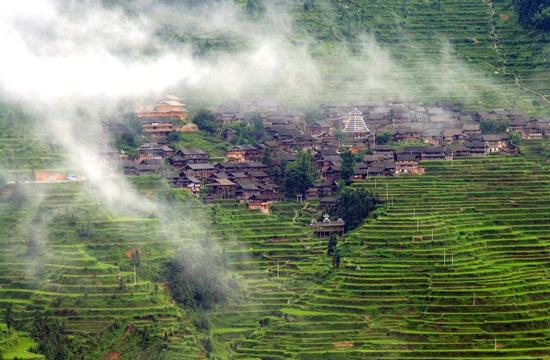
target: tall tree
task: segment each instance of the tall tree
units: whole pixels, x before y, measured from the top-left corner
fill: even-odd
[[[341,177],[343,181],[347,184],[349,184],[350,180],[354,173],[355,165],[355,156],[349,149],[341,154],[342,161],[341,170]]]
[[[317,174],[313,166],[313,157],[309,151],[301,151],[298,155],[296,161],[287,165],[285,172],[285,179],[284,184],[285,190],[288,196],[294,196],[298,194],[304,195],[308,188],[312,186],[317,176]]]
[[[514,4],[517,8],[519,20],[524,26],[536,28],[545,31],[550,31],[550,0],[514,0]]]
[[[132,251],[131,255],[131,259],[130,259],[133,266],[134,278],[134,285],[138,284],[137,283],[137,273],[136,268],[138,268],[141,264],[141,257],[140,252],[138,248],[134,248]]]
[[[193,118],[193,122],[198,126],[200,130],[202,130],[211,134],[215,134],[218,130],[219,126],[213,113],[205,109],[201,109]]]
[[[336,253],[337,249],[337,237],[335,234],[331,234],[331,235],[329,238],[327,246],[327,256],[332,256]]]
[[[377,133],[376,137],[376,141],[375,141],[377,145],[382,145],[387,144],[390,140],[392,136],[392,134],[391,133],[386,131],[381,134],[378,135]]]
[[[38,345],[38,349],[40,353],[44,354],[47,360],[64,360],[74,358],[71,353],[73,349],[72,343],[66,334],[65,329],[61,321],[47,315],[38,312],[34,313],[33,326],[31,333]]]
[[[338,218],[342,218],[345,222],[346,230],[351,230],[359,226],[370,213],[370,212],[376,208],[377,200],[373,194],[363,189],[350,187],[345,187],[339,192],[336,206],[331,215]]]
[[[8,333],[11,333],[11,331],[15,324],[15,321],[13,311],[13,306],[11,303],[6,306],[4,313],[3,320],[7,327],[8,331]]]
[[[252,119],[252,126],[251,135],[256,143],[261,142],[265,136],[266,134],[264,123],[262,118],[257,114],[255,114]]]

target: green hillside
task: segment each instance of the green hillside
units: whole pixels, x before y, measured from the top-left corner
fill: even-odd
[[[512,107],[526,112],[547,114],[550,106],[550,33],[524,26],[520,22],[514,0],[483,1],[479,0],[412,0],[408,1],[386,0],[324,0],[286,1],[282,9],[272,10],[271,2],[254,0],[238,1],[247,10],[253,2],[253,18],[262,20],[262,8],[268,27],[272,18],[284,13],[291,19],[291,31],[283,30],[286,38],[297,47],[305,46],[320,66],[322,85],[310,90],[311,96],[304,96],[301,89],[255,88],[256,84],[251,84],[251,95],[266,94],[281,96],[288,103],[301,105],[305,102],[386,100],[402,97],[428,102],[445,99],[463,102],[474,109]],[[195,44],[206,54],[241,50],[249,45],[247,40],[237,37],[232,39],[241,45],[235,48],[225,35],[224,42],[218,38],[223,34],[195,29],[196,33],[190,38],[181,33],[171,34],[174,38]]]
[[[281,309],[279,319],[264,330],[259,330],[238,345],[236,358],[280,359],[295,358],[303,359],[408,358],[414,359],[541,358],[550,354],[548,311],[548,221],[550,181],[548,165],[541,165],[537,158],[490,158],[455,161],[454,166],[447,162],[426,162],[427,176],[380,178],[355,185],[375,190],[383,198],[390,199],[377,217],[346,237],[343,266],[326,279],[308,288]]]
[[[550,141],[522,142],[519,155],[422,162],[427,174],[419,176],[374,177],[351,185],[377,193],[382,203],[365,223],[339,240],[340,267],[335,270],[327,253],[327,242],[313,237],[307,224],[323,214],[315,200],[302,203],[283,201],[273,205],[271,215],[248,209],[242,204],[221,201],[206,205],[182,189],[173,189],[157,176],[128,177],[140,200],[163,205],[139,212],[116,211],[83,182],[33,184],[12,182],[39,169],[71,171],[62,167],[65,150],[32,131],[38,121],[2,103],[0,112],[0,360],[57,358],[48,351],[60,346],[68,359],[135,360],[158,359],[532,359],[550,359]],[[305,46],[320,65],[324,84],[304,99],[291,91],[275,89],[285,103],[306,109],[327,101],[387,101],[398,96],[426,102],[448,99],[464,103],[467,109],[515,108],[529,114],[550,115],[550,34],[534,27],[523,27],[511,0],[309,0],[286,2],[293,32],[286,34],[293,45]],[[182,305],[169,286],[168,264],[183,253],[194,259],[196,275],[210,270],[228,288],[226,296],[217,303],[195,298],[199,306]],[[171,41],[192,42],[207,54],[247,48],[243,40],[217,34],[176,34],[168,32]],[[221,159],[230,144],[201,133],[182,135],[178,146],[208,148],[213,158]],[[185,98],[191,108],[212,104],[198,92]],[[57,331],[59,338],[37,333],[41,321]],[[15,330],[7,331],[6,312],[13,308]],[[273,94],[274,88],[258,89],[251,85],[253,96]],[[250,10],[252,18],[262,21],[262,5]],[[140,261],[135,267],[131,260],[137,251]],[[246,10],[252,1],[237,1]],[[205,256],[193,258],[194,251]]]
[[[322,43],[319,49],[319,56],[325,56],[333,48],[338,49],[342,41],[349,43],[352,53],[357,52],[359,64],[351,73],[342,73],[343,69],[339,69],[340,51],[334,51],[332,61],[328,63],[326,72],[331,94],[359,100],[371,94],[362,92],[361,80],[369,80],[369,73],[382,72],[380,89],[383,96],[410,95],[428,102],[442,96],[453,99],[463,99],[471,105],[483,105],[493,107],[514,106],[530,110],[548,111],[550,90],[549,34],[527,30],[519,24],[515,10],[511,5],[512,1],[481,1],[471,0],[432,1],[331,1],[315,5],[307,10],[297,5],[296,27],[316,36]],[[380,47],[373,51],[388,51],[396,66],[385,69],[386,63],[366,60],[361,55],[363,37],[365,33],[374,37]],[[350,89],[345,80],[360,79],[355,87]],[[521,95],[518,100],[514,94]]]
[[[541,162],[536,141],[523,146],[524,156],[424,162],[427,175],[383,178],[355,184],[375,191],[386,202],[374,218],[347,236],[340,246],[344,262],[338,271],[331,270],[330,260],[324,255],[326,244],[312,238],[304,222],[316,215],[315,205],[282,204],[275,206],[273,215],[264,215],[227,202],[208,207],[180,197],[182,214],[189,220],[202,213],[213,222],[205,236],[199,219],[178,241],[206,236],[221,247],[225,264],[241,285],[236,298],[207,312],[207,324],[197,328],[197,317],[174,305],[160,284],[159,265],[179,247],[159,227],[159,219],[118,217],[84,195],[78,185],[51,185],[39,206],[56,217],[38,222],[32,201],[19,208],[5,203],[2,207],[2,256],[0,302],[13,304],[20,324],[28,324],[35,310],[47,310],[63,321],[69,334],[78,336],[91,359],[118,351],[128,356],[143,346],[139,331],[147,328],[155,340],[139,352],[159,352],[170,359],[185,354],[199,358],[208,351],[222,357],[270,359],[320,358],[538,358],[550,352],[548,317],[548,223],[550,180],[549,165]],[[47,257],[31,255],[40,252],[27,228],[40,224],[47,227]],[[144,251],[136,285],[126,251],[137,246]],[[153,182],[143,178],[138,185],[148,197],[165,192]],[[134,343],[128,341],[129,324],[133,330]]]

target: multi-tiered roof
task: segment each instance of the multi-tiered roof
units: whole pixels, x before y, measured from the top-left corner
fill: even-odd
[[[343,131],[346,133],[356,134],[359,133],[364,134],[370,132],[365,122],[361,112],[356,108],[349,114],[348,119]]]

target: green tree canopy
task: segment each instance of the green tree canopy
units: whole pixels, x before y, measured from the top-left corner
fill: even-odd
[[[288,196],[294,196],[298,194],[303,194],[313,185],[317,175],[317,173],[313,167],[313,158],[310,152],[306,151],[301,151],[298,155],[296,161],[287,165],[284,174],[285,177],[284,184],[285,191]]]
[[[354,173],[355,163],[355,156],[349,149],[341,154],[342,161],[341,170],[341,177],[343,181],[347,184],[349,184],[350,180]]]
[[[514,4],[517,9],[519,19],[522,24],[527,27],[531,27],[546,31],[550,31],[550,0],[514,0]]]
[[[342,218],[346,224],[346,230],[351,230],[359,226],[376,207],[378,202],[375,196],[371,193],[363,189],[351,187],[345,187],[339,192],[336,207],[331,213],[331,215],[337,218]]]
[[[482,120],[480,123],[480,129],[483,134],[502,133],[506,132],[508,127],[508,121],[504,120]]]
[[[199,129],[211,134],[215,134],[219,130],[219,126],[213,113],[206,109],[202,109],[193,117],[193,121],[199,128]]]
[[[386,131],[381,134],[378,134],[376,137],[376,144],[379,145],[383,145],[389,143],[392,137],[392,135],[390,132]]]
[[[43,354],[44,354],[47,360],[58,360],[73,359],[77,358],[73,348],[73,344],[69,337],[67,336],[66,331],[61,321],[48,315],[37,312],[34,314],[33,327],[31,333],[38,345],[38,351]]]

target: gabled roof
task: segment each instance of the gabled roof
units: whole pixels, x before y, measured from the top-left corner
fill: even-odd
[[[416,161],[416,157],[415,154],[412,154],[405,153],[401,154],[397,154],[396,157],[396,161]]]
[[[248,172],[249,175],[256,178],[262,178],[269,177],[269,176],[265,171],[259,170],[253,170]]]
[[[237,184],[227,179],[221,178],[223,179],[215,179],[215,182],[211,184],[208,185],[210,186],[236,186]]]
[[[260,189],[252,182],[248,180],[235,180],[235,181],[239,186],[241,188],[245,190],[250,190],[259,191]]]
[[[485,134],[487,135],[483,135],[483,140],[486,141],[501,141],[506,140],[508,139],[508,135],[504,134]]]
[[[256,151],[258,150],[255,146],[251,145],[237,145],[228,150],[231,151]]]
[[[186,167],[193,170],[213,170],[215,169],[214,165],[213,165],[209,163],[194,163],[192,164],[187,164]]]
[[[317,120],[319,121],[315,121],[310,124],[309,127],[316,126],[316,127],[320,127],[324,128],[331,127],[331,126],[327,121],[323,120]]]
[[[177,153],[180,153],[186,155],[207,155],[209,154],[205,151],[200,149],[189,149],[183,148],[177,151]]]
[[[476,131],[480,130],[480,126],[479,123],[471,123],[467,124],[464,124],[462,128],[463,131]]]

